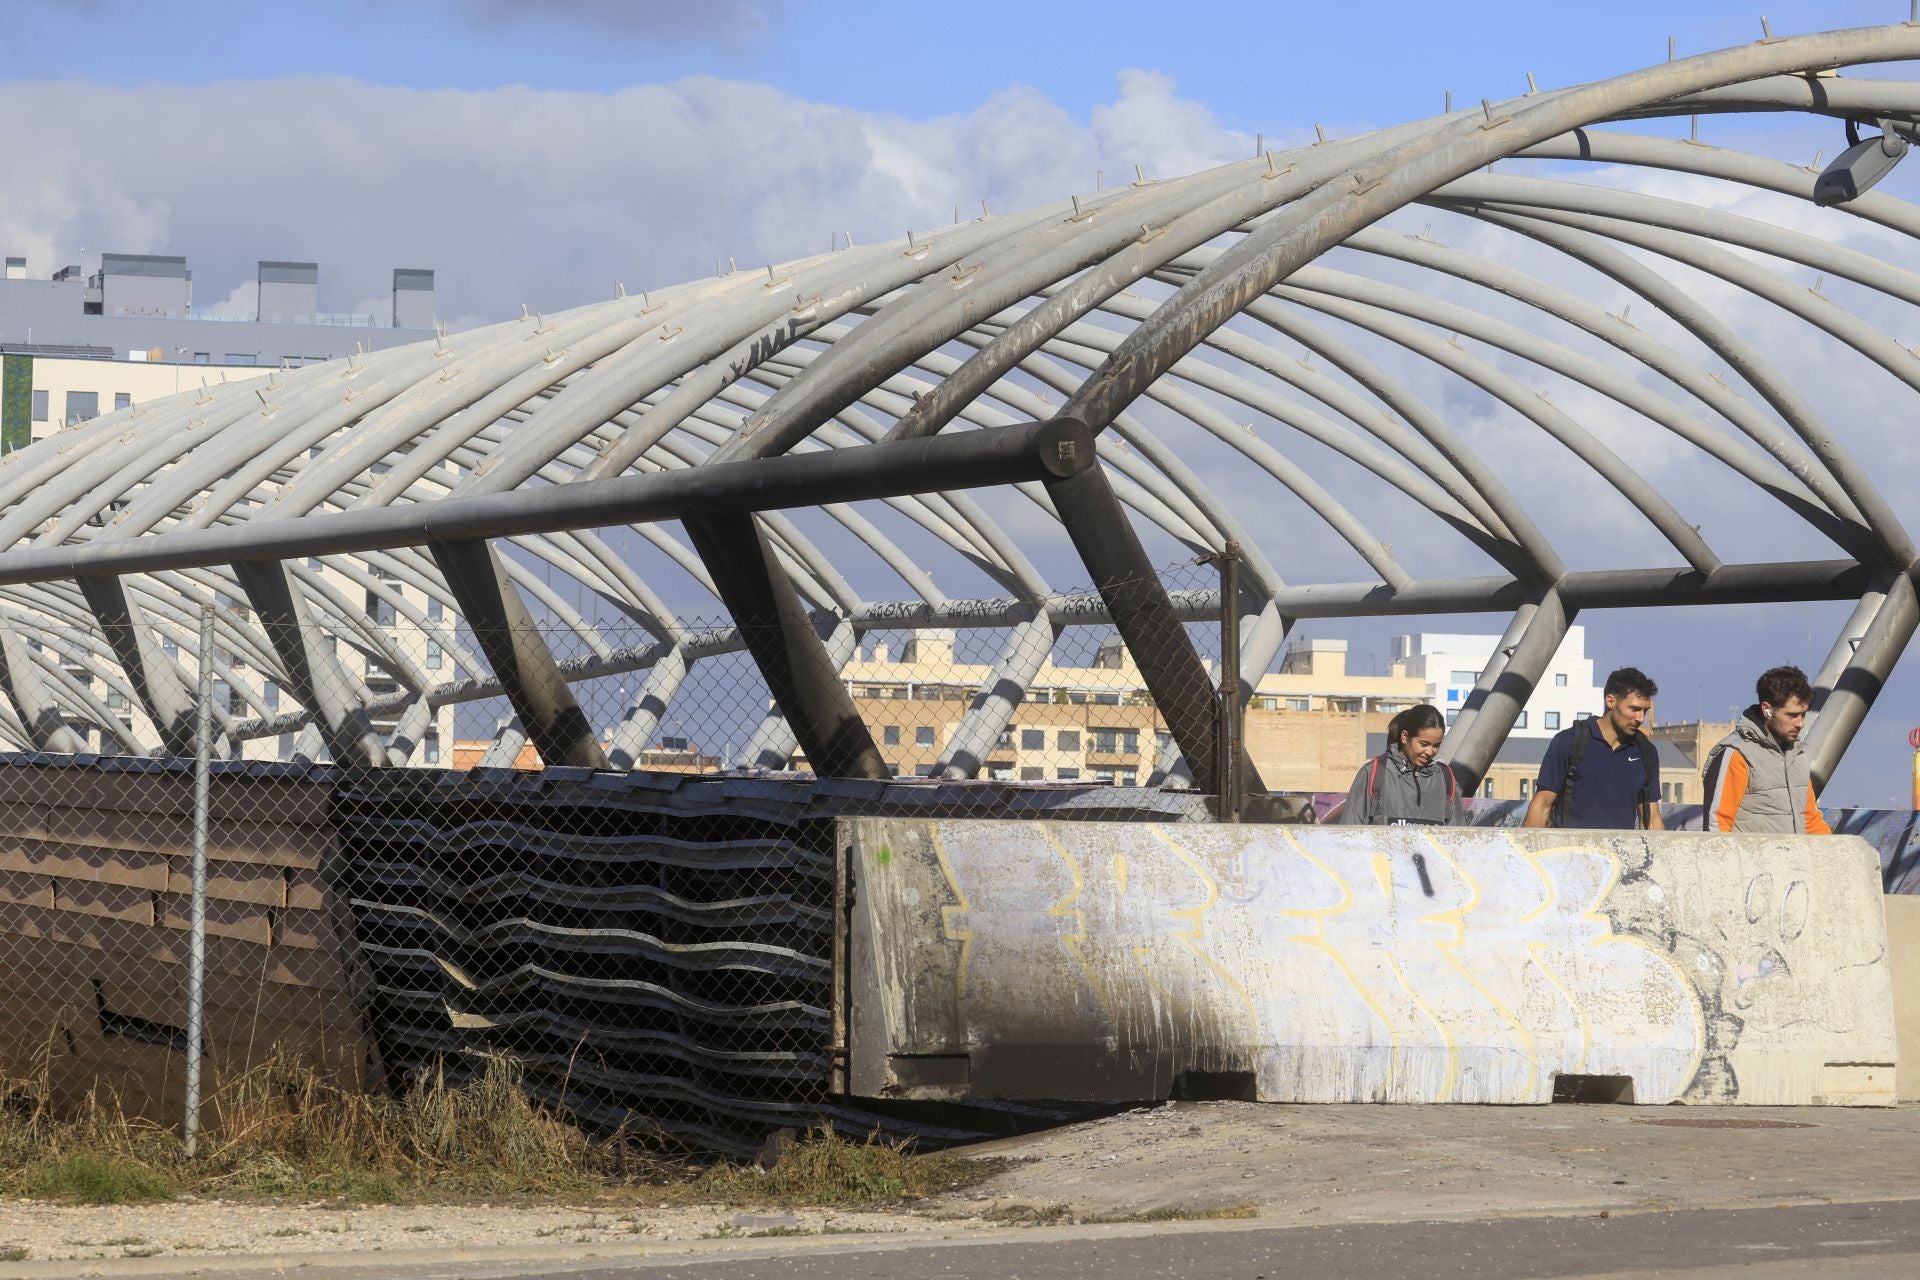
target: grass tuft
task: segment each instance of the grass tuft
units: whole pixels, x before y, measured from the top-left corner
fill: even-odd
[[[59,1200],[98,1205],[150,1202],[173,1198],[173,1186],[166,1174],[130,1157],[79,1150],[52,1157],[25,1168],[20,1179],[20,1189],[33,1198]]]
[[[852,1141],[823,1126],[806,1141],[790,1145],[771,1166],[717,1164],[686,1187],[687,1196],[698,1201],[726,1204],[768,1204],[815,1207],[857,1207],[899,1203],[979,1182],[1002,1168],[1002,1162],[968,1159],[943,1153],[913,1155],[904,1144],[889,1143],[876,1135],[863,1142]]]
[[[1104,1216],[1089,1216],[1080,1220],[1089,1224],[1145,1223],[1184,1221],[1206,1221],[1251,1219],[1259,1216],[1257,1206],[1245,1202],[1208,1208],[1196,1209],[1179,1206],[1167,1206],[1131,1214]]]
[[[177,1131],[129,1115],[116,1095],[99,1089],[73,1105],[55,1107],[47,1067],[33,1079],[0,1083],[0,1195],[106,1204],[165,1199],[182,1194],[238,1199],[289,1198],[368,1204],[538,1196],[758,1205],[854,1207],[896,1204],[979,1182],[1006,1164],[939,1153],[918,1155],[876,1136],[856,1142],[827,1129],[787,1146],[770,1166],[670,1161],[623,1134],[600,1140],[528,1098],[518,1066],[503,1058],[486,1059],[460,1078],[443,1068],[420,1075],[398,1096],[346,1088],[289,1054],[274,1056],[212,1091],[204,1108],[200,1155],[186,1158]]]

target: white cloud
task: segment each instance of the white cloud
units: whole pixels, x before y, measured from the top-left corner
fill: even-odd
[[[212,317],[239,317],[251,319],[258,316],[258,279],[239,283],[220,301],[209,304],[195,304],[195,313]]]
[[[1130,75],[1090,127],[1031,90],[1007,90],[965,115],[916,122],[797,99],[764,86],[702,78],[595,94],[512,87],[486,91],[414,90],[315,77],[189,87],[110,88],[76,83],[0,86],[0,109],[38,124],[13,136],[9,182],[0,192],[0,242],[30,258],[35,275],[86,250],[187,253],[203,296],[217,296],[254,277],[256,258],[318,260],[324,309],[385,294],[394,265],[436,268],[441,314],[479,319],[514,315],[522,302],[549,309],[609,294],[616,279],[638,289],[706,274],[720,257],[747,265],[823,251],[833,233],[851,231],[863,243],[977,214],[981,198],[1001,212],[1093,188],[1095,169],[1128,173],[1135,157],[1164,175],[1242,151],[1241,144],[1159,76]]]

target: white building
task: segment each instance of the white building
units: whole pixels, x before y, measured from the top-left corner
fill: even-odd
[[[1480,675],[1491,660],[1501,639],[1497,635],[1425,633],[1394,637],[1391,668],[1394,675],[1424,679],[1427,700],[1444,712],[1450,725],[1458,716]],[[1602,692],[1595,679],[1594,662],[1584,654],[1584,626],[1572,626],[1513,728],[1512,737],[1549,737],[1583,717],[1602,710]]]
[[[196,388],[271,376],[270,372],[432,337],[433,272],[395,269],[391,325],[380,316],[319,313],[317,264],[261,260],[254,317],[198,316],[192,308],[191,275],[184,258],[106,253],[94,274],[67,266],[46,279],[30,279],[24,258],[7,257],[0,280],[0,456],[109,412],[132,409]],[[384,656],[323,614],[317,625],[332,642],[354,696],[386,701],[390,710],[372,718],[375,731],[393,741],[406,713],[391,707],[407,688],[427,688],[453,678],[458,619],[447,603],[373,559],[342,555],[309,559],[295,571],[316,580],[336,609],[365,613],[388,648]],[[57,680],[75,700],[92,703],[93,719],[75,719],[67,726],[88,751],[114,753],[158,741],[159,734],[129,687],[95,676],[84,661],[82,632],[48,624],[30,644],[46,643],[61,659]],[[215,705],[231,722],[270,721],[283,711],[281,688],[261,667],[272,655],[221,647],[214,684]],[[408,764],[431,766],[451,763],[456,708],[450,704],[427,710],[417,707],[403,739],[413,747]],[[249,760],[291,759],[321,751],[317,732],[250,737],[232,750]],[[196,675],[193,629],[176,618],[160,621],[163,652],[180,663],[190,688]],[[270,501],[284,474],[265,480],[243,505]],[[220,593],[215,603],[246,615],[245,602]],[[362,480],[370,485],[388,467],[374,462]]]

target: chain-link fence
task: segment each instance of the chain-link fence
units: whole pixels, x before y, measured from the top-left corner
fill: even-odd
[[[847,1030],[837,976],[846,883],[833,833],[836,816],[881,815],[1205,819],[1213,811],[1179,745],[1220,718],[1220,565],[1188,561],[1131,588],[1161,610],[1163,652],[1133,653],[1107,612],[1119,592],[1076,591],[1017,603],[940,601],[860,629],[820,612],[800,635],[717,619],[609,623],[556,616],[490,635],[446,611],[399,615],[370,592],[366,627],[261,618],[233,598],[203,610],[200,635],[163,634],[138,675],[85,660],[102,642],[82,629],[50,626],[23,646],[39,685],[14,677],[15,731],[42,747],[0,767],[0,942],[10,963],[11,1072],[42,1071],[67,1102],[105,1085],[132,1110],[194,1128],[196,1101],[276,1053],[358,1087],[395,1087],[429,1067],[460,1076],[498,1054],[518,1062],[530,1093],[595,1125],[702,1150],[754,1150],[769,1131],[821,1122],[944,1139],[996,1131],[1010,1109],[907,1110],[840,1094]],[[852,713],[839,724],[796,725],[762,671],[829,663],[811,704]],[[858,766],[817,777],[808,744]],[[1154,688],[1183,690],[1192,703],[1171,705]],[[168,698],[163,672],[188,699]]]

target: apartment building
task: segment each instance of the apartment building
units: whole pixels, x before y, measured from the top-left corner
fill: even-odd
[[[1394,673],[1421,681],[1423,700],[1440,708],[1452,724],[1499,646],[1500,636],[1485,634],[1422,633],[1398,636],[1392,641],[1391,668]],[[1595,678],[1595,663],[1584,653],[1585,627],[1569,626],[1567,634],[1512,728],[1511,737],[1549,739],[1581,715],[1598,713],[1603,704],[1601,689]]]
[[[1167,741],[1165,724],[1153,706],[1140,673],[1116,637],[1108,637],[1089,666],[1057,665],[1050,659],[1040,667],[1026,696],[988,752],[980,776],[1006,780],[1094,781],[1126,786],[1142,784],[1152,774],[1156,755]],[[992,665],[957,656],[953,630],[928,630],[891,645],[877,642],[842,670],[844,680],[891,770],[896,776],[934,776],[976,694],[992,673]]]
[[[1258,680],[1243,722],[1248,753],[1268,789],[1292,792],[1345,792],[1363,761],[1383,750],[1391,716],[1424,700],[1447,706],[1446,690],[1471,686],[1480,673],[1459,664],[1492,655],[1498,636],[1401,636],[1386,675],[1349,672],[1347,640],[1333,637],[1295,637],[1277,669]],[[1170,739],[1137,668],[1116,637],[1108,637],[1089,666],[1045,663],[985,760],[983,776],[1011,780],[1101,781],[1126,785],[1146,782]],[[932,631],[892,644],[874,644],[841,673],[889,768],[897,776],[933,776],[952,747],[953,736],[992,667],[956,656],[952,631]],[[1569,725],[1601,706],[1578,633],[1548,671],[1547,696],[1530,706],[1533,731],[1510,736],[1478,792],[1487,798],[1524,799],[1530,794],[1546,744],[1549,711]],[[1662,740],[1662,798],[1678,802],[1698,800],[1697,744],[1683,735]],[[1579,705],[1568,694],[1585,670],[1589,701]],[[1566,685],[1550,679],[1564,671]]]
[[[251,316],[206,316],[193,310],[191,272],[184,257],[108,253],[91,274],[73,265],[36,280],[23,259],[8,257],[0,284],[0,455],[104,414],[213,384],[268,377],[270,371],[423,340],[433,335],[433,272],[395,270],[391,313],[384,316],[320,312],[318,264],[277,260],[259,262],[256,312]],[[451,763],[455,708],[428,709],[411,692],[452,676],[457,619],[444,603],[389,570],[361,557],[327,557],[292,566],[328,602],[317,619],[354,691],[392,705],[372,719],[375,731],[411,744],[411,764],[433,766]],[[87,751],[127,752],[159,738],[129,686],[90,677],[82,656],[85,633],[40,629],[47,675],[93,715],[67,725]],[[278,665],[272,654],[251,649],[223,629],[215,657],[214,702],[223,733],[245,723],[271,721],[282,712],[282,690],[265,673]],[[164,648],[191,676],[196,664],[193,609],[184,594],[179,602],[153,602]],[[316,731],[248,736],[233,751],[247,760],[318,758],[324,751]],[[375,624],[378,645],[362,645],[343,624],[345,612],[362,613]],[[246,602],[221,594],[214,602],[238,621],[247,620]]]

